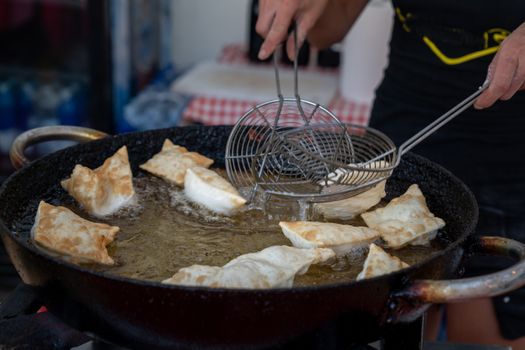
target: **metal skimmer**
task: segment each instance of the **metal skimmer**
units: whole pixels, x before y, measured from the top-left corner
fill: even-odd
[[[242,116],[234,126],[227,143],[225,158],[229,179],[240,191],[249,190],[248,198],[251,202],[259,191],[269,195],[306,202],[322,202],[339,200],[359,194],[389,177],[403,155],[427,137],[473,104],[475,100],[487,87],[489,83],[483,84],[478,90],[409,139],[397,148],[390,138],[379,131],[365,126],[342,124],[334,114],[320,105],[300,98],[298,91],[297,59],[294,63],[295,85],[295,98],[283,98],[281,93],[277,60],[274,53],[274,64],[278,99],[262,103],[254,107]]]

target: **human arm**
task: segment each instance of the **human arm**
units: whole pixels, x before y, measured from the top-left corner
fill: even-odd
[[[279,44],[286,39],[289,27],[294,19],[297,23],[297,35],[300,46],[307,36],[311,44],[316,47],[323,48],[342,40],[366,5],[368,0],[260,0],[259,7],[259,15],[256,26],[257,32],[265,38],[259,53],[259,58],[264,59],[270,56]],[[294,54],[293,36],[289,36],[287,40],[287,55],[292,58]]]
[[[489,107],[494,104],[497,100],[508,100],[519,90],[525,89],[525,23],[523,23],[508,36],[502,43],[497,53],[491,63],[488,70],[487,78],[490,82],[487,90],[482,93],[476,101],[474,105],[476,109],[481,109]]]

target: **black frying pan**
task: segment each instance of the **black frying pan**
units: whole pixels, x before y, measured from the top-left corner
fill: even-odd
[[[215,159],[217,166],[224,165],[223,152],[231,127],[184,127],[119,135],[81,144],[49,155],[22,168],[7,180],[0,189],[0,229],[7,251],[24,282],[34,288],[50,311],[72,326],[118,344],[131,347],[162,348],[193,345],[227,346],[270,345],[286,341],[336,319],[345,324],[344,335],[357,342],[375,340],[389,324],[408,321],[420,317],[429,303],[451,302],[468,298],[497,295],[525,284],[525,247],[520,243],[504,238],[488,237],[467,239],[476,225],[478,209],[473,195],[463,183],[446,170],[417,155],[407,153],[387,183],[388,197],[399,196],[411,183],[417,183],[425,194],[431,211],[448,223],[439,239],[448,242],[447,248],[402,271],[363,281],[311,287],[264,290],[234,290],[173,286],[152,282],[128,279],[91,271],[46,254],[30,243],[28,229],[14,231],[27,213],[34,216],[38,202],[62,179],[69,176],[76,163],[96,167],[123,145],[127,145],[133,171],[159,150],[164,139],[169,138],[176,143]],[[477,278],[451,281],[438,281],[454,275],[466,248],[517,257],[520,262],[510,269]],[[23,150],[28,144],[55,137],[91,141],[104,135],[87,129],[56,127],[30,131],[15,141],[12,157],[15,164],[23,163]]]

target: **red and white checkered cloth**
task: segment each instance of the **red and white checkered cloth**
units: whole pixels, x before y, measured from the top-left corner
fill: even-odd
[[[205,125],[230,125],[235,123],[238,119],[254,106],[262,101],[253,101],[225,98],[219,98],[207,96],[196,96],[190,101],[183,114],[183,119],[184,123],[201,123]],[[364,125],[368,122],[370,107],[369,105],[346,100],[338,94],[332,100],[327,107],[332,112],[344,123],[348,123]],[[240,64],[249,64],[248,58],[242,45],[228,45],[223,49],[219,58],[219,62],[223,63]],[[328,74],[333,74],[338,72],[331,69],[325,69]]]

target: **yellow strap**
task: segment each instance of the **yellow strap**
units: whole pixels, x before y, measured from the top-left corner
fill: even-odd
[[[492,28],[483,33],[484,45],[484,49],[467,54],[466,55],[454,58],[446,56],[429,37],[423,35],[422,40],[439,59],[444,63],[448,65],[455,65],[464,63],[468,61],[493,54],[497,52],[501,43],[510,33],[509,31],[499,28]],[[413,14],[409,13],[403,14],[400,8],[396,6],[395,11],[396,15],[402,25],[402,28],[407,32],[411,32],[411,28],[408,26],[407,21]],[[497,45],[489,47],[489,40],[490,36]]]
[[[455,65],[464,63],[468,61],[493,54],[498,51],[499,45],[497,46],[489,47],[485,49],[473,52],[460,57],[452,58],[445,55],[427,36],[423,36],[423,41],[438,58],[444,63],[448,65]]]

